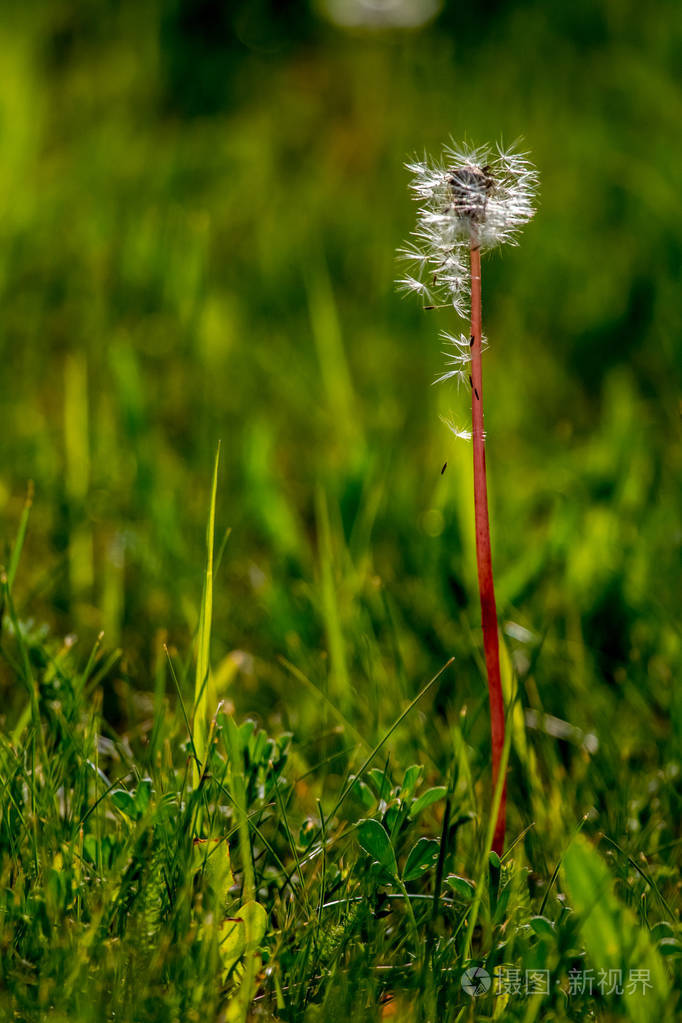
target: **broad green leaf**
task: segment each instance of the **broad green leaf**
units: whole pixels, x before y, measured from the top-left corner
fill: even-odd
[[[240,908],[239,915],[244,922],[246,930],[246,951],[255,951],[262,942],[266,932],[267,924],[267,913],[262,905],[252,900],[244,903]]]
[[[249,742],[249,751],[250,759],[253,764],[258,764],[263,760],[268,759],[263,756],[265,750],[267,741],[267,737],[265,732],[261,730],[256,732]]]
[[[651,926],[650,935],[651,939],[656,942],[664,938],[674,937],[674,931],[670,923],[666,921],[661,921]]]
[[[389,795],[391,791],[391,779],[385,771],[378,768],[372,768],[367,773],[367,777],[374,788],[378,797],[386,799]]]
[[[493,919],[493,923],[502,923],[505,918],[511,895],[511,886],[505,885],[498,893],[496,901],[491,902],[494,908]]]
[[[85,836],[83,843],[83,855],[85,859],[91,863],[97,863],[97,853],[98,841],[95,835],[90,834],[90,835]]]
[[[359,799],[367,810],[372,809],[376,804],[376,799],[368,785],[360,779],[356,778],[353,783],[352,790],[352,794]]]
[[[403,875],[403,881],[407,882],[419,877],[436,864],[439,855],[440,843],[435,840],[421,837],[411,850],[408,856]]]
[[[401,806],[399,802],[394,800],[386,810],[384,818],[384,825],[388,830],[389,834],[394,835],[398,832],[400,824],[407,814],[407,809]]]
[[[237,825],[244,878],[243,890],[247,902],[253,901],[255,894],[255,882],[246,801],[246,785],[244,773],[244,758],[239,731],[233,717],[229,716],[226,722],[227,744],[229,754],[232,783],[232,796],[237,818]]]
[[[381,824],[373,819],[365,819],[360,822],[357,831],[359,843],[365,852],[372,856],[392,878],[397,878],[398,870],[394,851],[387,833]]]
[[[531,918],[529,922],[531,927],[535,933],[542,937],[547,937],[556,938],[556,934],[552,922],[546,917],[538,915]]]
[[[407,768],[405,773],[401,788],[401,797],[406,800],[411,799],[418,784],[421,779],[423,772],[423,767],[420,765],[412,765]]]
[[[444,797],[447,793],[447,788],[443,786],[438,786],[427,790],[412,803],[409,816],[413,820],[424,810]]]
[[[110,794],[110,798],[113,804],[123,813],[131,819],[134,820],[138,817],[136,803],[134,798],[130,793],[123,789],[115,789]]]
[[[227,1005],[223,1018],[226,1023],[245,1023],[249,1015],[249,1008],[256,990],[256,978],[261,965],[261,957],[256,953],[265,935],[267,923],[267,915],[265,909],[253,900],[244,903],[240,909],[238,918],[224,921],[220,931],[225,933],[219,947],[224,968],[223,981],[234,968],[233,978],[238,980],[238,989]],[[238,964],[243,955],[244,963]]]
[[[562,866],[565,879],[573,907],[583,920],[581,931],[589,954],[594,960],[595,968],[621,968],[623,949],[620,930],[621,918],[620,908],[612,892],[613,879],[604,862],[582,836],[577,836],[565,853]]]
[[[84,837],[83,850],[84,858],[91,863],[96,864],[100,862],[105,869],[110,865],[113,857],[115,844],[109,835],[105,836],[99,841],[95,835],[90,834]]]
[[[445,880],[447,885],[458,895],[466,899],[470,899],[474,897],[475,891],[475,885],[471,880],[455,874],[447,876]]]
[[[142,816],[148,808],[151,798],[152,790],[152,782],[150,778],[143,778],[138,785],[135,794],[135,805],[139,816]]]
[[[605,863],[583,835],[577,835],[567,850],[562,864],[565,882],[573,907],[581,919],[581,933],[592,968],[621,970],[625,981],[633,970],[644,971],[648,986],[624,984],[623,997],[629,1017],[635,1023],[649,1023],[658,1016],[669,991],[669,982],[661,959],[645,929],[641,927],[633,912],[618,900],[613,890],[613,879]]]
[[[267,923],[267,914],[263,906],[253,900],[245,903],[240,907],[237,917],[225,919],[219,927],[219,950],[222,965],[226,975],[231,971],[245,952],[255,952],[262,941],[266,931]]]
[[[234,883],[234,878],[232,873],[229,846],[226,840],[221,838],[205,839],[196,838],[193,843],[192,859],[194,871],[203,870],[207,881],[217,897],[224,899]]]
[[[253,740],[253,738],[256,728],[256,722],[252,719],[248,719],[237,727],[240,737],[241,749],[249,748]]]

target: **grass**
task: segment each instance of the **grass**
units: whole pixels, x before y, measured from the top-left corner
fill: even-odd
[[[473,722],[441,719],[438,731],[450,767],[441,774],[434,762],[407,764],[410,754],[425,758],[418,734],[438,717],[434,695],[459,675],[451,660],[396,717],[374,745],[350,722],[337,725],[304,750],[286,732],[271,738],[251,719],[239,725],[221,702],[203,732],[198,727],[207,684],[201,684],[188,714],[183,698],[194,674],[191,657],[170,659],[170,673],[178,692],[175,712],[160,698],[133,735],[117,735],[101,714],[101,685],[114,664],[98,644],[83,665],[69,644],[60,644],[18,620],[5,575],[3,655],[25,689],[24,725],[2,741],[3,969],[0,1005],[7,1019],[147,1020],[276,1018],[298,1020],[352,1018],[467,1019],[475,1005],[461,985],[465,970],[482,966],[495,979],[490,992],[475,998],[477,1018],[534,1019],[649,1018],[676,1018],[680,964],[679,885],[670,854],[676,849],[673,787],[659,781],[656,797],[628,822],[626,848],[598,830],[599,815],[592,805],[581,820],[569,816],[579,797],[577,778],[562,783],[562,813],[552,819],[552,803],[532,821],[553,780],[566,777],[553,740],[532,750],[522,729],[508,728],[503,764],[512,753],[529,804],[528,821],[502,859],[489,850],[501,794],[501,772],[492,806],[487,803],[485,734],[472,747]],[[197,642],[197,665],[210,645],[210,574],[207,568]],[[595,768],[605,756],[584,744],[573,755]],[[528,978],[552,978],[546,995],[527,993]],[[27,524],[23,518],[11,562],[16,567]]]
[[[282,51],[244,50],[243,35],[198,39],[152,3],[112,9],[37,3],[0,17],[3,61],[0,270],[2,622],[0,637],[0,1019],[41,1020],[448,1020],[676,1019],[680,1013],[680,739],[678,580],[680,454],[678,252],[679,99],[670,42],[680,17],[672,6],[663,33],[625,7],[617,19],[580,3],[556,26],[530,2],[501,8],[494,23],[442,20],[422,34],[352,38],[304,22],[279,27]],[[401,161],[413,150],[437,146],[445,131],[485,138],[525,136],[543,174],[542,208],[519,253],[488,261],[485,289],[488,459],[509,771],[507,853],[489,859],[491,761],[474,553],[470,448],[452,443],[439,421],[443,399],[429,386],[441,362],[433,323],[393,294],[394,254],[413,220]],[[465,968],[481,964],[509,987],[473,998],[460,985]],[[550,994],[525,996],[526,970],[549,970]],[[601,994],[599,970],[622,974],[623,993]],[[213,581],[210,613],[205,520],[210,508]],[[647,970],[650,987],[627,991],[630,970]],[[212,471],[218,438],[223,447],[212,499]]]

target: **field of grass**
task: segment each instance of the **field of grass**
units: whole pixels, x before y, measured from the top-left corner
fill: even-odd
[[[645,19],[636,3],[497,2],[463,12],[452,2],[423,29],[343,30],[313,6],[283,12],[274,2],[35,0],[0,12],[0,1020],[146,1023],[259,1021],[629,1020],[671,1022],[682,1017],[682,644],[680,618],[682,304],[680,8],[665,0]],[[448,310],[427,312],[395,292],[396,252],[414,226],[405,159],[440,149],[447,138],[523,140],[541,174],[539,209],[518,246],[483,261],[487,452],[494,564],[507,712],[508,832],[503,860],[488,854],[494,818],[488,701],[476,577],[471,446],[450,436],[439,416],[467,417],[467,395],[431,382],[444,370],[438,331],[459,329]]]

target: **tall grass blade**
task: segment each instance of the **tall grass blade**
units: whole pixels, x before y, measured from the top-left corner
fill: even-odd
[[[26,536],[29,519],[34,497],[34,486],[33,481],[29,481],[27,488],[27,493],[22,512],[15,542],[12,549],[10,560],[7,572],[7,585],[10,592],[13,586]]]
[[[220,450],[220,442],[215,457],[209,514],[206,535],[206,550],[207,556],[197,641],[193,726],[193,745],[199,762],[203,765],[206,755],[206,744],[208,728],[207,691],[210,668],[210,644],[213,609],[213,577],[215,517]],[[195,763],[194,772],[194,783],[199,784],[200,768]]]
[[[316,495],[316,514],[319,539],[319,560],[322,579],[322,606],[331,666],[330,676],[331,686],[331,697],[337,701],[347,700],[351,690],[346,658],[345,644],[333,571],[334,561],[328,507],[326,497],[322,489],[318,488]]]

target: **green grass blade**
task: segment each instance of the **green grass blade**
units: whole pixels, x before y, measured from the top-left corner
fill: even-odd
[[[355,775],[354,779],[346,786],[330,814],[326,817],[329,821],[338,811],[352,790],[356,779],[360,778],[389,738],[405,719],[419,702],[431,689],[450,665],[454,662],[454,656],[448,660],[421,690],[395,720],[389,729],[371,751]]]
[[[318,488],[316,495],[316,515],[319,540],[319,559],[321,575],[322,597],[322,606],[331,666],[330,676],[331,694],[336,701],[348,700],[351,689],[345,650],[345,645],[333,572],[334,563],[328,507],[326,497],[322,489]]]
[[[483,894],[485,878],[489,867],[489,851],[492,847],[493,836],[502,796],[502,792],[509,756],[512,736],[511,729],[507,728],[505,732],[505,740],[501,757],[498,776],[489,813],[488,825],[486,829],[485,844],[481,860],[481,869],[476,883],[475,894],[467,924],[467,932],[464,953],[464,960],[468,959],[470,955],[471,945]]]
[[[210,668],[210,645],[213,609],[213,569],[215,526],[215,516],[220,450],[220,443],[215,457],[209,513],[206,535],[207,556],[197,641],[197,651],[194,698],[193,733],[194,746],[198,760],[203,764],[206,754],[206,745],[208,725],[207,718],[207,690]],[[196,785],[199,779],[199,769],[195,764],[194,779]]]
[[[33,502],[34,494],[34,485],[32,481],[28,481],[27,494],[22,512],[15,542],[13,546],[7,573],[7,586],[11,592],[16,575],[27,531],[28,523]]]

